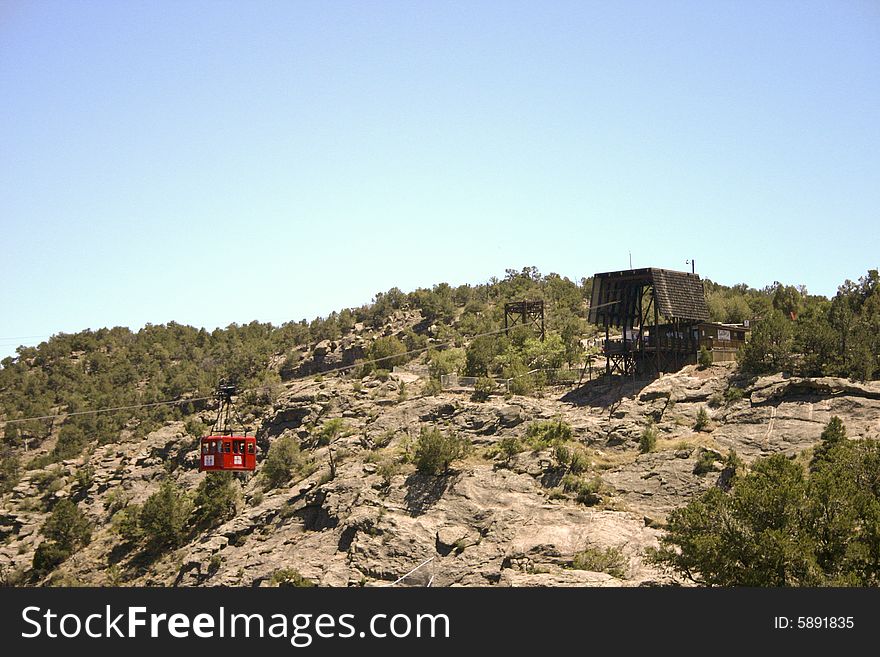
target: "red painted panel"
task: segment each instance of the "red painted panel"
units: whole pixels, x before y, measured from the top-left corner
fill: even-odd
[[[199,471],[254,471],[256,464],[256,437],[240,436],[208,436],[202,438],[200,444]]]

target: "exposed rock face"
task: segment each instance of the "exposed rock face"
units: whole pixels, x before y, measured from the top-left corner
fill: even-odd
[[[737,380],[732,366],[720,365],[701,371],[693,366],[650,382],[633,382],[611,389],[589,386],[577,392],[547,391],[543,397],[494,398],[480,404],[461,394],[420,395],[419,370],[400,369],[389,382],[325,377],[324,381],[292,382],[263,420],[257,435],[262,453],[282,435],[295,435],[315,462],[310,475],[263,494],[259,472],[241,482],[245,503],[232,520],[191,537],[188,543],[150,562],[122,549],[110,525],[117,504],[142,502],[157,489],[167,470],[182,488],[192,492],[204,476],[196,471],[196,439],[185,434],[182,423],[170,424],[141,440],[96,447],[88,462],[94,473],[85,488],[75,480],[87,461],[80,458],[26,473],[17,486],[0,498],[0,571],[27,570],[42,538],[39,531],[54,500],[72,495],[96,526],[92,543],[65,562],[58,571],[83,583],[103,585],[120,581],[142,585],[268,585],[274,573],[289,568],[324,586],[388,585],[426,561],[398,585],[481,586],[627,586],[668,584],[674,581],[645,560],[645,550],[656,545],[668,513],[711,486],[724,485],[723,459],[732,448],[746,461],[775,452],[794,455],[816,443],[825,424],[835,414],[844,419],[850,438],[880,437],[880,384],[857,384],[844,380],[765,377],[749,382]],[[590,466],[582,478],[602,486],[587,506],[561,487],[567,471],[551,450],[524,446],[518,454],[504,455],[498,446],[507,437],[523,439],[530,422],[555,418],[568,422]],[[443,476],[420,475],[411,464],[386,465],[409,453],[423,423],[467,437],[474,450]],[[617,575],[572,569],[575,555],[585,549],[619,549],[626,563]],[[328,446],[316,444],[310,429],[338,416],[348,429],[333,442],[336,474],[331,478]],[[657,431],[656,450],[641,455],[638,441],[650,422]],[[711,422],[699,432],[694,429],[699,408],[707,409]],[[344,348],[327,344],[324,359]],[[400,381],[406,383],[409,397],[399,395]]]

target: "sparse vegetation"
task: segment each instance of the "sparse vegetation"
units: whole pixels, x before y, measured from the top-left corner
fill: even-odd
[[[434,396],[439,395],[442,391],[442,386],[441,381],[437,378],[431,377],[425,384],[423,389],[423,393],[428,396]]]
[[[442,474],[447,472],[452,461],[462,458],[470,451],[470,442],[452,433],[441,432],[439,429],[423,427],[417,440],[415,447],[414,462],[419,472],[432,475]]]
[[[820,442],[814,449],[813,455],[810,464],[810,471],[816,471],[825,463],[831,460],[832,454],[835,448],[843,444],[847,439],[847,434],[845,425],[838,416],[833,416],[826,425],[820,437]]]
[[[710,418],[705,408],[701,406],[697,414],[696,420],[694,426],[694,431],[704,431],[708,429],[710,425]]]
[[[527,427],[526,434],[526,438],[534,450],[545,449],[556,443],[563,443],[571,440],[573,433],[570,425],[561,420],[545,421],[533,422]]]
[[[233,517],[240,506],[241,500],[240,488],[232,472],[208,472],[198,485],[194,501],[193,522],[202,527],[208,527],[216,525]]]
[[[296,570],[292,568],[286,568],[277,571],[272,575],[271,582],[275,587],[314,587],[315,583],[305,578]]]
[[[648,423],[642,432],[639,443],[640,453],[646,453],[654,451],[657,441],[657,431],[656,426],[652,423]]]
[[[15,451],[5,446],[0,453],[0,493],[10,492],[20,480],[21,468],[20,458]]]
[[[477,379],[474,390],[473,399],[476,401],[487,401],[496,388],[496,382],[490,376],[482,376]]]
[[[43,525],[41,531],[46,540],[39,545],[34,555],[33,562],[33,572],[38,577],[42,577],[50,572],[79,548],[88,544],[91,540],[92,526],[83,513],[74,502],[68,499],[63,499],[56,504],[52,513]]]
[[[505,457],[505,461],[509,463],[512,458],[523,450],[523,446],[519,439],[514,436],[504,436],[498,444],[499,452]]]
[[[286,435],[277,439],[271,446],[262,467],[261,474],[267,489],[276,488],[290,481],[296,475],[310,471],[311,462],[301,451],[298,440],[292,435]]]
[[[557,441],[553,449],[554,456],[559,467],[565,468],[571,473],[576,475],[586,471],[589,467],[589,459],[580,447],[574,446]]]
[[[601,479],[597,476],[590,479],[585,479],[573,473],[569,473],[564,476],[561,481],[561,487],[565,493],[575,493],[575,498],[578,502],[587,506],[594,506],[602,501],[601,493],[603,486]]]
[[[710,450],[702,450],[693,471],[697,475],[702,475],[714,470],[715,462],[721,458],[719,454]]]
[[[167,479],[161,483],[161,487],[146,500],[138,516],[138,525],[147,542],[147,550],[154,553],[164,548],[171,547],[177,547],[182,544],[187,533],[187,522],[193,507],[191,499],[171,479]]]
[[[713,362],[713,357],[711,352],[703,345],[701,345],[699,350],[698,357],[698,363],[699,369],[705,369],[711,366]]]
[[[732,385],[725,390],[724,395],[724,400],[727,404],[731,404],[736,402],[743,398],[744,394],[743,389],[736,386]]]
[[[621,547],[602,548],[590,546],[574,555],[572,565],[574,569],[606,573],[620,579],[625,578],[628,562]]]
[[[335,418],[325,421],[317,435],[316,446],[322,446],[328,445],[338,438],[347,435],[350,430],[342,418]]]
[[[382,478],[383,485],[386,489],[390,485],[393,478],[402,471],[402,464],[397,458],[391,457],[386,457],[378,462],[376,473]]]

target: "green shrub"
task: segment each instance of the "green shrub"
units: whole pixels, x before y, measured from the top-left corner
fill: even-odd
[[[557,443],[553,448],[553,455],[559,467],[567,467],[571,458],[571,451],[565,443]]]
[[[478,378],[475,384],[475,390],[472,398],[476,401],[486,401],[494,391],[496,387],[495,380],[487,376],[483,376]]]
[[[303,577],[295,569],[289,568],[276,571],[272,576],[270,581],[274,586],[281,587],[314,587],[315,583]]]
[[[454,434],[441,432],[440,429],[423,427],[416,442],[414,458],[415,465],[419,472],[434,475],[447,472],[451,462],[466,456],[470,449],[470,445],[467,440]]]
[[[56,504],[52,513],[43,525],[41,532],[48,539],[40,544],[34,554],[32,565],[35,575],[42,577],[50,572],[75,551],[89,543],[91,539],[92,526],[83,513],[74,502],[68,499],[63,499]]]
[[[587,506],[593,506],[601,502],[602,498],[600,494],[602,489],[602,481],[597,477],[587,481],[581,480],[578,485],[576,491],[577,495],[576,498],[578,502]]]
[[[153,551],[168,547],[177,547],[183,543],[186,535],[187,525],[193,505],[188,496],[170,479],[166,479],[161,485],[159,489],[146,500],[139,514],[138,520],[139,526],[148,542],[148,548]]]
[[[439,379],[441,375],[456,373],[463,371],[466,365],[466,355],[464,349],[456,348],[451,348],[439,351],[431,351],[429,357],[429,371],[431,378]]]
[[[572,565],[574,569],[606,573],[620,579],[625,578],[628,562],[621,547],[614,547],[605,549],[597,547],[589,547],[584,550],[575,554]]]
[[[812,458],[810,462],[810,470],[815,471],[820,467],[822,463],[830,461],[831,452],[834,448],[844,444],[847,439],[847,433],[846,428],[842,420],[837,416],[833,416],[825,426],[820,437],[820,443],[815,447]]]
[[[580,449],[572,449],[570,459],[568,465],[569,470],[573,473],[578,474],[582,473],[588,470],[590,466],[590,461],[586,453]]]
[[[583,450],[575,446],[573,447],[561,442],[556,442],[553,449],[553,453],[559,467],[567,468],[572,474],[579,474],[587,470],[590,465],[589,459]]]
[[[701,346],[699,351],[698,358],[698,365],[700,369],[705,369],[712,365],[713,361],[713,357],[711,352],[704,346]]]
[[[55,460],[51,453],[36,456],[26,464],[25,469],[29,471],[34,470],[40,470],[55,462]]]
[[[124,507],[115,512],[112,518],[112,529],[120,538],[123,542],[130,543],[134,543],[140,540],[143,536],[143,532],[140,525],[140,518],[141,506],[132,504]]]
[[[306,457],[301,452],[298,441],[294,435],[286,435],[278,439],[271,445],[261,470],[267,489],[274,488],[286,483],[296,474],[305,471],[309,463]]]
[[[657,440],[657,429],[653,423],[649,423],[644,429],[640,437],[639,445],[641,454],[651,452],[655,449]]]
[[[511,458],[523,450],[522,445],[518,438],[511,436],[507,436],[502,438],[498,445],[499,451],[505,458],[509,462]]]
[[[201,527],[214,526],[234,517],[240,505],[241,497],[240,488],[232,472],[207,472],[197,488],[194,503],[193,521]]]
[[[527,395],[535,391],[536,386],[536,382],[533,376],[524,365],[520,366],[512,366],[505,369],[504,374],[508,381],[508,388],[511,393],[517,395]]]
[[[49,541],[43,541],[37,548],[34,553],[32,564],[33,572],[38,578],[42,578],[53,570],[61,563],[70,556],[72,552],[63,548],[57,544]]]
[[[720,457],[717,453],[707,450],[703,450],[692,472],[697,475],[702,475],[714,470],[714,465],[716,461],[720,459]]]
[[[197,439],[207,435],[209,427],[196,417],[192,417],[187,419],[184,425],[185,432],[190,436]]]
[[[110,517],[127,506],[129,502],[129,495],[122,488],[115,488],[107,493],[104,502],[104,507]]]
[[[772,310],[752,327],[750,338],[745,344],[738,355],[741,368],[745,371],[754,374],[758,374],[785,371],[791,368],[792,360],[793,336],[793,322],[778,310]]]
[[[502,341],[498,340],[496,336],[481,336],[472,340],[466,349],[465,370],[465,375],[476,377],[489,375],[489,371],[495,358],[501,353],[502,349],[501,345]]]
[[[56,504],[50,516],[43,526],[42,531],[44,536],[64,549],[72,551],[90,542],[92,527],[84,514],[75,503],[68,499],[63,499]]]
[[[326,421],[322,426],[318,434],[317,446],[323,446],[329,444],[338,438],[347,435],[351,431],[342,418],[334,418]]]
[[[404,364],[409,358],[405,355],[406,347],[397,337],[391,336],[377,338],[368,349],[368,360],[373,361],[365,365],[371,368],[376,369],[390,370],[395,366]]]
[[[558,442],[565,442],[571,440],[573,434],[571,426],[561,420],[552,420],[548,421],[540,421],[531,423],[527,428],[526,433],[526,438],[535,450],[544,449]]]
[[[710,424],[710,419],[708,413],[705,408],[701,406],[698,412],[695,424],[693,429],[697,431],[702,431],[708,428]]]
[[[0,454],[0,493],[9,492],[17,485],[20,479],[21,467],[21,462],[17,453],[10,449],[4,448]]]
[[[397,434],[396,430],[392,429],[386,429],[382,434],[377,437],[373,439],[373,443],[374,447],[380,449],[388,446],[392,441]]]
[[[87,443],[89,438],[83,427],[76,423],[72,422],[62,425],[57,441],[52,453],[55,460],[59,460],[68,459],[79,455],[83,448]]]
[[[441,381],[437,378],[431,377],[425,384],[423,390],[424,395],[433,396],[439,395],[442,391],[442,386]]]
[[[36,474],[32,478],[32,482],[36,485],[37,489],[44,493],[49,492],[49,493],[57,491],[63,485],[61,482],[61,470],[60,466],[54,466]]]
[[[88,463],[77,469],[74,479],[76,487],[78,493],[85,494],[91,486],[94,480],[95,468]]]
[[[578,491],[583,482],[579,476],[569,473],[564,475],[560,483],[563,490],[568,493],[573,493]]]
[[[741,388],[731,385],[725,390],[724,395],[725,402],[728,404],[731,404],[736,402],[743,398],[745,392]]]
[[[402,469],[401,463],[396,459],[392,457],[388,457],[383,459],[378,463],[376,472],[382,479],[383,486],[387,488],[391,483],[393,477],[400,473]]]

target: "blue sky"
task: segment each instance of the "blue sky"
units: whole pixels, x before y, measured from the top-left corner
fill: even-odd
[[[428,2],[0,2],[0,355],[59,331],[174,321],[212,328],[255,319],[279,323],[366,303],[377,291],[449,283],[477,283],[527,265],[575,278],[632,264],[687,269],[686,260],[695,257],[699,274],[723,283],[762,286],[778,280],[824,294],[880,265],[880,5],[876,2]]]

